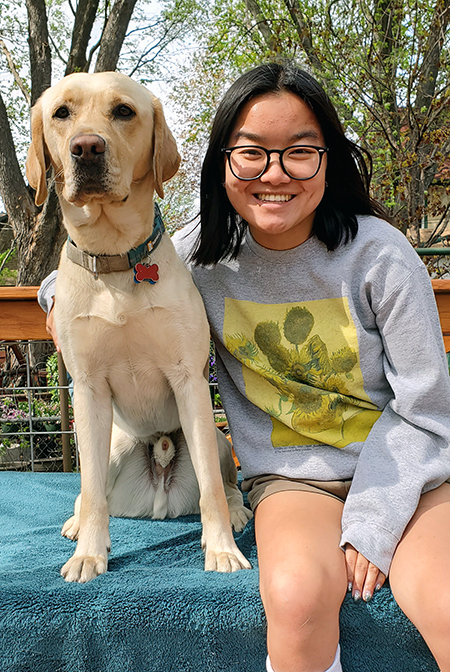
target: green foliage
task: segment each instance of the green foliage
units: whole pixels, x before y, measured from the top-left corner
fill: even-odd
[[[11,254],[9,249],[4,252],[0,254],[0,267],[2,270],[0,272],[0,286],[7,283],[7,279],[15,279],[17,276],[17,270],[9,267],[10,263],[15,261],[16,257],[16,250],[12,250]],[[2,268],[2,267],[2,266],[6,258],[6,265]]]
[[[59,384],[58,369],[58,355],[55,351],[47,360],[46,366],[47,378],[47,382],[48,386],[56,388]],[[53,403],[59,405],[59,392],[57,389],[53,389],[51,394],[51,398]]]
[[[21,400],[24,396],[19,389],[15,395],[0,397],[0,456],[8,455],[5,464],[9,464],[11,469],[17,461],[23,469],[29,462],[31,458],[31,446],[33,442],[34,457],[40,459],[50,457],[61,458],[61,439],[53,433],[61,429],[59,416],[60,412],[59,403],[55,403],[44,396],[34,396],[28,401]]]

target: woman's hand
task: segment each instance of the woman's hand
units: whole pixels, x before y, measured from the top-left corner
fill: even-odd
[[[366,601],[370,601],[373,595],[373,592],[379,590],[384,583],[386,578],[384,574],[374,565],[370,562],[350,544],[346,544],[346,548],[345,552],[349,591],[351,590],[353,599],[357,601],[362,598]]]
[[[58,341],[57,336],[54,319],[54,302],[51,311],[48,313],[46,321],[46,330],[53,340],[56,348],[57,352],[60,352],[60,347]]]

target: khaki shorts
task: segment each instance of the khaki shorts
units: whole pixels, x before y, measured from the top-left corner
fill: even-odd
[[[253,512],[259,503],[264,499],[269,496],[276,493],[291,490],[311,492],[333,497],[339,501],[344,502],[348,494],[352,481],[351,480],[337,481],[317,481],[289,478],[278,475],[264,475],[247,479],[242,482],[242,490],[248,493],[248,501]]]
[[[275,493],[293,490],[311,492],[333,497],[344,503],[352,483],[352,479],[339,481],[324,481],[297,479],[289,478],[273,474],[271,475],[265,475],[243,480],[242,485],[242,490],[248,493],[248,501],[253,512],[259,503],[267,497]],[[445,482],[450,484],[450,477]]]

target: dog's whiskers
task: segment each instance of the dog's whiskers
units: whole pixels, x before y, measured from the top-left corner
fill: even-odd
[[[51,178],[49,182],[49,187],[51,187],[55,184],[63,184],[65,183],[64,176],[64,172],[62,168],[61,170],[54,174]],[[61,180],[58,178],[62,177],[63,179]]]

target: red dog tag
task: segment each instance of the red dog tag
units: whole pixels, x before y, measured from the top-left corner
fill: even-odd
[[[151,265],[138,263],[134,268],[134,283],[140,283],[147,280],[150,284],[155,284],[159,279],[158,271],[158,267],[155,263]]]

